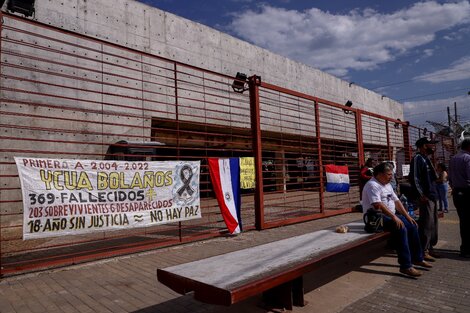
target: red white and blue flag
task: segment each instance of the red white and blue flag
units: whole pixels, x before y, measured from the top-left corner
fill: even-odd
[[[325,165],[326,177],[327,180],[326,189],[327,192],[349,192],[350,185],[350,181],[349,177],[348,168],[347,166],[329,165]]]
[[[223,217],[228,229],[231,234],[238,233],[242,230],[242,227],[240,211],[241,202],[240,185],[240,171],[239,158],[209,158],[208,161],[210,174],[215,194]]]

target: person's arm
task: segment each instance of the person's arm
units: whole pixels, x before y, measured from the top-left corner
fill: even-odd
[[[404,226],[403,222],[394,214],[381,202],[375,202],[371,205],[375,208],[373,209],[379,210],[385,215],[391,218],[395,223],[399,229],[403,228]]]
[[[413,161],[414,161],[414,174],[413,172],[414,177],[413,178],[415,187],[419,194],[419,199],[421,202],[425,202],[429,200],[428,199],[425,194],[421,183],[421,179],[423,171],[423,165],[426,166],[424,158],[419,155],[416,155]]]
[[[442,178],[443,182],[447,182],[448,180],[448,175],[447,171],[443,171],[442,174]]]
[[[370,175],[368,175],[369,168],[367,167],[363,167],[360,172],[360,178],[364,180],[368,180],[372,178],[372,176]]]
[[[418,226],[416,221],[409,215],[407,210],[404,207],[400,200],[395,200],[394,203],[395,203],[395,207],[397,211],[398,212],[405,217],[408,221],[416,226]]]

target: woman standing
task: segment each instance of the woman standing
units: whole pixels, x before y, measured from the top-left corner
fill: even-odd
[[[448,213],[448,201],[447,197],[448,193],[448,175],[446,166],[442,163],[439,163],[436,169],[438,176],[436,183],[439,199],[438,198],[439,204],[439,211],[443,211],[443,208],[445,213]]]

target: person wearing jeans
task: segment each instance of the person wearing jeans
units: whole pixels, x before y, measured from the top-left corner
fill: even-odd
[[[406,217],[402,215],[396,215],[401,221],[403,223],[404,227],[399,228],[394,220],[387,216],[383,216],[384,229],[391,232],[393,241],[395,244],[398,258],[398,262],[400,265],[400,269],[407,269],[411,268],[413,264],[425,267],[432,267],[426,262],[412,262],[412,260],[423,260],[423,252],[421,247],[419,234],[416,225],[408,221]],[[424,266],[425,263],[429,266]],[[409,275],[406,271],[405,274]]]
[[[442,163],[439,163],[436,168],[436,171],[438,176],[436,180],[436,187],[438,194],[439,211],[443,211],[448,214],[448,177],[447,170],[446,166]]]
[[[391,231],[392,236],[397,245],[396,249],[398,257],[398,262],[400,266],[400,272],[408,276],[417,277],[423,273],[412,266],[415,265],[427,268],[433,267],[423,259],[423,251],[421,246],[417,223],[408,213],[395,193],[390,183],[393,175],[392,166],[387,162],[383,162],[375,167],[373,173],[374,177],[368,181],[364,187],[362,195],[363,207],[364,214],[368,209],[372,208],[382,213],[384,220],[384,229]]]

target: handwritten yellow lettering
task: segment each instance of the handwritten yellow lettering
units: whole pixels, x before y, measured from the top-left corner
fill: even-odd
[[[53,175],[54,186],[56,190],[63,190],[64,188],[63,186],[59,184],[59,176],[61,176],[63,175],[63,171],[55,171],[52,173]]]
[[[80,175],[78,179],[77,185],[77,189],[84,189],[93,190],[93,188],[88,176],[86,173],[87,172],[80,172]]]
[[[77,181],[77,172],[70,172],[66,171],[64,174],[64,178],[65,188],[68,190],[72,190],[76,189],[77,185],[76,183]],[[61,189],[57,189],[59,190],[63,190],[63,188]]]
[[[141,189],[143,188],[143,184],[142,179],[139,172],[136,172],[131,183],[130,188],[132,189],[136,187],[140,188]]]
[[[97,177],[97,186],[98,190],[103,190],[108,188],[108,177],[107,173],[102,172],[98,172]]]
[[[144,172],[144,183],[143,181],[144,187],[142,188],[153,188],[154,186],[154,177],[153,172],[147,171],[148,172]]]
[[[52,171],[48,171],[41,169],[40,172],[40,177],[42,182],[44,182],[47,190],[51,190],[52,188],[51,184],[53,180],[53,176],[51,172]]]
[[[109,175],[109,188],[112,189],[119,189],[120,185],[120,177],[119,173],[115,172],[111,172]]]
[[[165,173],[165,186],[169,186],[173,184],[173,182],[172,171],[168,171],[166,172]]]

